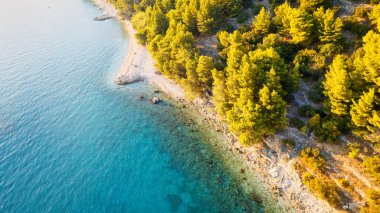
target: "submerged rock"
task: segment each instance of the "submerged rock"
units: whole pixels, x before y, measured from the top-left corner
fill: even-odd
[[[170,209],[172,212],[176,212],[181,204],[183,200],[182,199],[179,195],[173,194],[169,194],[166,196],[166,200],[170,205]]]
[[[155,96],[149,100],[152,102],[150,103],[154,104],[158,104],[163,101],[159,98]]]

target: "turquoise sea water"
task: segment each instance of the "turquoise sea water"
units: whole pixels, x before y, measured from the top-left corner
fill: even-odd
[[[193,133],[194,127],[189,126],[179,111],[169,101],[157,106],[151,105],[147,100],[139,101],[138,96],[152,97],[153,88],[144,84],[137,84],[126,87],[115,86],[112,81],[125,53],[128,43],[118,22],[114,20],[96,22],[91,19],[102,13],[85,0],[25,0],[11,1],[1,0],[0,15],[0,212],[237,212],[264,211],[236,183],[235,175],[226,169],[222,159],[208,147],[204,137]]]

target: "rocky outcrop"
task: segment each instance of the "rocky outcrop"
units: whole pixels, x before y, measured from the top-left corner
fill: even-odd
[[[145,79],[139,75],[122,75],[118,77],[117,78],[114,82],[115,82],[115,84],[121,85],[125,85],[135,83],[141,81],[142,81]]]
[[[106,14],[105,15],[99,16],[94,18],[95,21],[103,21],[114,18],[113,16]]]

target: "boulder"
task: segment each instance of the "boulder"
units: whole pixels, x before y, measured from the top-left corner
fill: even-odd
[[[150,99],[150,100],[152,104],[159,104],[162,100],[159,98],[155,96]]]

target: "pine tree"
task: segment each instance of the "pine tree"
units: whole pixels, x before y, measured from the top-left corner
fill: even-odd
[[[267,86],[271,91],[273,90],[277,91],[280,96],[283,97],[286,95],[286,92],[284,91],[280,82],[281,82],[281,79],[277,74],[274,68],[270,68],[272,69],[268,72],[267,73],[266,79],[265,81]]]
[[[282,129],[286,127],[287,123],[286,112],[286,103],[278,93],[278,92],[274,90],[270,90],[266,84],[259,92],[259,102],[255,106],[255,111],[253,116],[255,121],[254,131],[260,135],[261,137],[267,134],[273,134],[277,131]]]
[[[214,68],[213,58],[208,56],[200,56],[199,59],[198,65],[196,69],[199,81],[205,86],[202,86],[206,89],[211,87],[212,83],[212,73],[211,73]]]
[[[239,88],[240,90],[240,85],[238,79],[240,74],[239,71],[241,64],[242,59],[244,55],[244,53],[234,48],[233,48],[229,51],[228,56],[227,65],[226,69],[227,79],[226,83],[227,89],[229,96],[229,100],[232,105],[240,95]]]
[[[349,107],[351,99],[350,80],[348,73],[346,62],[346,58],[342,55],[338,55],[333,61],[332,66],[331,64],[330,69],[327,73],[325,77],[326,79],[324,83],[324,87],[325,93],[329,100],[329,104],[331,108],[331,112],[336,115],[341,116],[347,115],[349,112]]]
[[[380,34],[376,33],[373,31],[369,31],[366,36],[363,37],[363,42],[364,44],[363,49],[365,53],[363,57],[364,72],[365,80],[368,82],[374,83],[380,90]]]
[[[152,40],[158,35],[164,35],[168,27],[168,20],[167,20],[165,15],[159,7],[155,6],[153,9],[149,22],[148,30],[148,34],[147,39],[148,37],[148,42]]]
[[[275,8],[274,13],[275,11],[275,16],[273,19],[274,23],[280,28],[281,33],[288,35],[290,30],[290,24],[292,17],[293,9],[289,4],[287,1],[286,2],[279,6]]]
[[[213,83],[213,94],[212,99],[214,103],[218,113],[221,117],[225,116],[227,111],[230,107],[228,105],[228,96],[226,90],[226,79],[225,74],[221,71],[214,69],[213,71],[212,69]]]
[[[287,1],[285,3],[275,8],[275,12],[274,23],[281,29],[281,33],[288,35],[292,37],[292,41],[297,44],[302,43],[307,43],[310,39],[313,27],[313,21],[311,16],[303,9],[292,8]]]
[[[201,92],[201,87],[200,83],[199,78],[196,71],[196,61],[188,59],[187,61],[186,59],[186,79],[183,80],[182,83],[185,89],[186,97],[188,100],[192,100],[196,98]]]
[[[356,133],[363,136],[364,139],[374,142],[380,142],[380,126],[379,117],[380,113],[375,107],[375,99],[376,93],[374,89],[370,89],[368,92],[364,93],[358,101],[354,103],[352,107],[350,112],[352,121],[359,129]]]
[[[373,10],[370,14],[371,23],[375,26],[377,26],[377,31],[380,32],[380,4],[378,4],[374,6]]]
[[[273,47],[271,47],[264,50],[258,49],[249,53],[250,63],[255,64],[258,70],[253,77],[255,84],[255,88],[261,88],[267,77],[267,73],[273,68],[276,72],[276,74],[280,79],[282,87],[288,91],[286,92],[292,92],[293,88],[291,85],[295,84],[298,79],[297,75],[293,75],[296,74],[288,71],[287,66],[284,61],[276,51]]]
[[[217,27],[218,24],[221,20],[220,12],[221,14],[220,7],[213,1],[215,0],[203,0],[205,1],[200,1],[200,7],[198,12],[197,19],[198,29],[201,34],[209,34],[213,32]]]
[[[258,139],[255,134],[254,129],[254,119],[253,117],[254,109],[255,95],[258,93],[254,91],[255,89],[253,85],[253,77],[257,69],[252,66],[247,55],[245,55],[242,60],[241,68],[237,71],[238,73],[235,77],[235,79],[238,83],[235,88],[238,95],[233,101],[229,100],[232,107],[227,113],[227,121],[229,122],[231,131],[238,135],[240,142],[246,145],[249,145],[253,143],[255,139]]]
[[[309,14],[305,11],[300,9],[293,9],[292,12],[292,16],[290,20],[290,27],[289,32],[292,38],[292,41],[297,44],[301,43],[302,44],[308,43],[310,41],[313,25],[312,19]]]
[[[260,11],[258,15],[255,16],[253,24],[253,29],[254,33],[261,36],[265,35],[269,33],[271,21],[270,20],[270,16],[269,12],[266,11],[264,7],[263,7]]]
[[[239,91],[241,92],[240,96],[231,110],[227,112],[227,119],[230,125],[230,130],[237,134],[240,142],[245,145],[251,145],[254,143],[260,142],[261,139],[258,132],[255,131],[254,103],[253,98],[254,94],[251,88],[243,88]]]
[[[327,0],[296,0],[299,2],[300,8],[301,8],[308,11],[312,11],[317,8],[323,5],[326,1]]]
[[[187,6],[182,15],[182,19],[188,31],[192,32],[194,34],[198,33],[197,32],[197,26],[196,15],[197,13],[196,8],[192,8],[189,4],[189,6]]]
[[[172,0],[158,0],[160,1],[156,1],[156,5],[158,5],[163,12],[164,13],[166,14],[167,13],[172,9],[174,8],[173,2],[174,3]]]
[[[135,36],[140,44],[144,44],[143,45],[147,43],[147,38],[149,22],[149,15],[150,9],[145,12],[140,11],[134,14],[132,18],[131,17],[131,22],[136,32]]]
[[[343,38],[342,33],[343,23],[341,19],[339,18],[335,18],[335,11],[330,9],[326,9],[325,13],[323,7],[320,7],[314,14],[314,15],[317,19],[319,23],[319,34],[320,32],[319,38],[321,42],[326,43],[331,43],[335,44],[339,43],[342,39]]]
[[[222,10],[222,11],[226,16],[231,17],[237,16],[240,11],[241,11],[243,4],[242,0],[214,0],[217,5],[221,5],[220,6]]]

